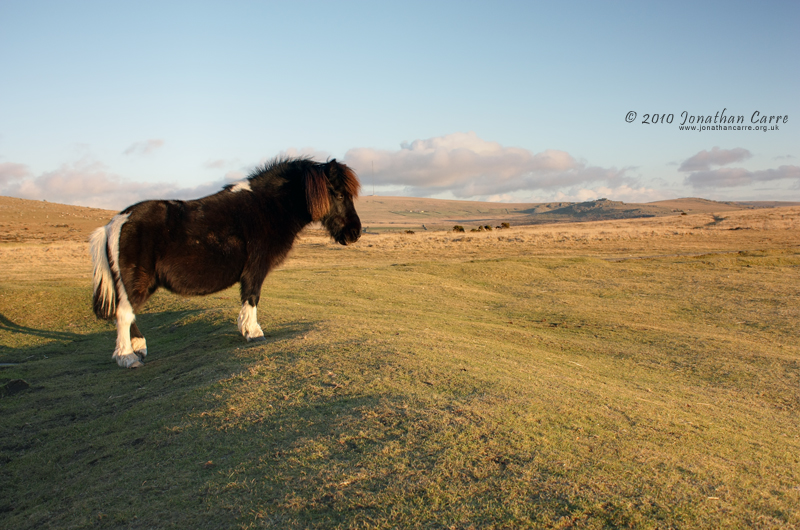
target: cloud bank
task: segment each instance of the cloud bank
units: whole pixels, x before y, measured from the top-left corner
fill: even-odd
[[[230,171],[223,179],[190,187],[183,187],[169,183],[153,183],[129,181],[112,172],[106,165],[85,156],[79,161],[63,164],[57,169],[34,176],[27,166],[22,164],[6,163],[0,164],[0,194],[34,200],[45,200],[62,203],[113,209],[120,209],[140,201],[150,199],[184,199],[197,198],[217,192],[226,184],[243,177],[242,172]]]
[[[405,142],[396,150],[356,148],[347,151],[343,160],[357,171],[365,185],[373,183],[394,194],[508,202],[582,201],[602,197],[629,202],[645,202],[679,196],[684,193],[680,186],[673,189],[655,189],[643,185],[626,174],[634,168],[609,168],[590,165],[564,151],[550,149],[537,152],[484,140],[471,131]],[[227,171],[222,178],[196,185],[129,181],[89,155],[64,165],[36,176],[26,164],[0,161],[0,194],[23,198],[116,209],[147,199],[192,199],[218,192],[225,184],[244,178],[247,173],[232,159],[209,159],[202,167],[217,172]],[[716,147],[696,153],[680,163],[678,170],[686,174],[682,185],[697,189],[722,190],[773,181],[794,182],[794,189],[800,189],[800,165],[787,165],[755,171],[734,167],[721,167],[751,158],[752,154],[745,148],[725,149]],[[279,154],[285,157],[308,156],[321,161],[331,158],[329,153],[311,148],[296,149],[290,148]],[[128,150],[132,154],[145,155],[163,144],[160,139],[134,143]]]
[[[756,183],[785,179],[795,179],[797,185],[800,185],[800,166],[783,165],[775,169],[752,171],[741,168],[721,168],[714,170],[694,172],[685,178],[685,183],[697,188],[713,188],[745,186]]]
[[[709,170],[711,166],[720,166],[742,161],[751,158],[752,154],[747,149],[739,148],[728,150],[717,147],[713,147],[710,151],[703,150],[683,162],[680,166],[678,170],[684,172]]]
[[[710,166],[721,166],[749,159],[752,155],[747,149],[739,148],[727,150],[714,147],[709,151],[702,151],[685,160],[677,170],[691,173],[684,178],[684,183],[695,188],[727,188],[745,186],[761,182],[790,179],[797,181],[795,185],[800,186],[800,166],[784,165],[771,169],[753,171],[742,168],[717,168],[712,170]]]
[[[30,175],[30,171],[27,165],[15,163],[0,163],[0,186],[5,185],[14,181],[22,180]]]
[[[484,198],[521,191],[532,192],[593,182],[616,186],[631,180],[624,175],[632,168],[606,168],[590,166],[566,152],[557,150],[547,150],[537,153],[522,148],[510,147],[481,139],[473,132],[454,134],[402,143],[399,150],[380,150],[368,148],[355,148],[346,152],[344,161],[358,172],[364,181],[374,178],[375,184],[401,186],[413,195],[431,195],[448,191],[458,198]]]

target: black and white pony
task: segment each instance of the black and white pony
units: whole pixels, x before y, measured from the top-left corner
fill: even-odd
[[[345,165],[332,160],[324,164],[303,158],[275,160],[258,169],[246,179],[226,186],[216,194],[190,201],[164,200],[140,202],[121,211],[105,226],[94,231],[90,238],[90,251],[93,262],[93,308],[99,319],[116,319],[117,339],[113,357],[121,367],[140,367],[147,352],[146,340],[136,325],[134,315],[159,286],[181,295],[205,295],[225,289],[239,281],[242,306],[238,319],[239,330],[248,341],[264,338],[257,320],[257,308],[262,284],[267,274],[285,259],[301,229],[313,221],[320,221],[337,242],[344,245],[357,241],[361,234],[361,223],[353,204],[360,187],[356,174]]]

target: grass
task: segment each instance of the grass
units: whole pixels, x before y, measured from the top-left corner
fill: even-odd
[[[50,265],[37,277],[19,265],[0,286],[0,362],[17,364],[0,370],[1,382],[23,378],[31,388],[0,399],[0,511],[5,528],[130,528],[791,528],[800,526],[800,347],[800,251],[780,238],[783,232],[659,230],[641,222],[594,228],[583,234],[557,227],[494,233],[456,242],[453,234],[367,236],[355,248],[341,248],[307,236],[285,267],[267,278],[259,311],[267,342],[247,345],[236,332],[237,290],[190,300],[159,292],[138,319],[151,353],[143,370],[121,370],[110,360],[114,328],[91,317],[87,263],[70,249],[59,273]],[[41,255],[41,247],[14,247],[0,260]]]

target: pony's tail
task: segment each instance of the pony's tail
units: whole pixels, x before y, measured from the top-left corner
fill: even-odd
[[[130,218],[130,212],[116,215],[106,226],[99,228],[92,232],[89,239],[91,256],[93,264],[93,308],[97,318],[109,320],[115,317],[117,307],[121,300],[123,305],[127,304],[127,295],[121,277],[119,262],[119,250],[122,225]]]
[[[89,245],[93,266],[93,309],[96,316],[101,319],[110,320],[116,315],[117,293],[115,287],[115,283],[108,257],[109,253],[107,227],[103,226],[93,231],[89,239]]]

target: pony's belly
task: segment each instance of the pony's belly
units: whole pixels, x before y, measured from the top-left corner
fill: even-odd
[[[205,295],[223,290],[237,283],[241,277],[242,266],[233,260],[217,259],[201,256],[184,255],[173,259],[159,267],[159,275],[160,283],[169,290],[181,295]]]

